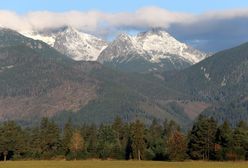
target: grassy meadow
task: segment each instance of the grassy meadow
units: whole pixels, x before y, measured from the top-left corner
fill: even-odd
[[[248,162],[201,162],[203,161],[195,162],[166,162],[144,161],[107,161],[92,160],[88,161],[16,161],[0,162],[0,168],[248,168]]]

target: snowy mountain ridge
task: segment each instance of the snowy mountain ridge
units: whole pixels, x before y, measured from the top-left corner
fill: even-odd
[[[65,27],[57,30],[51,30],[40,32],[20,32],[24,35],[33,39],[45,42],[59,51],[77,61],[97,61],[104,64],[113,65],[117,67],[125,65],[131,62],[135,62],[135,66],[141,62],[142,62],[139,66],[143,65],[148,71],[159,70],[167,70],[182,69],[199,62],[208,56],[207,55],[177,40],[167,32],[161,29],[155,29],[132,36],[125,33],[120,34],[109,44],[103,40],[92,35],[84,33],[71,27]]]
[[[86,61],[96,61],[101,51],[107,47],[107,42],[92,35],[81,32],[71,27],[67,27],[59,29],[57,31],[43,32],[36,32],[32,31],[28,32],[22,32],[20,33],[28,37],[36,40],[40,40],[48,44],[53,47],[59,51],[63,54],[67,55],[73,59],[79,61],[83,60]]]
[[[191,64],[194,64],[202,60],[206,57],[206,54],[192,48],[183,43],[180,42],[166,32],[161,30],[153,30],[141,33],[135,36],[131,36],[127,34],[121,34],[111,43],[109,45],[101,54],[98,59],[101,62],[111,61],[112,59],[120,57],[122,59],[131,60],[126,58],[132,53],[138,54],[144,58],[148,61],[155,63],[159,63],[163,59],[170,59],[173,57],[177,56],[183,60]]]

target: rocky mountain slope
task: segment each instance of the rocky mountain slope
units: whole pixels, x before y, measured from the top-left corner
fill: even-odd
[[[104,64],[119,68],[119,69],[127,71],[145,72],[157,70],[163,71],[168,70],[176,70],[185,68],[198,62],[206,58],[206,54],[192,48],[183,43],[180,42],[164,31],[159,29],[154,29],[147,32],[141,33],[136,36],[131,36],[126,34],[122,34],[117,37],[112,43],[110,43],[106,49],[102,51],[98,59],[98,61]]]
[[[180,42],[163,30],[158,29],[154,29],[150,31],[138,34],[137,36],[132,36],[125,34],[121,34],[112,42],[108,45],[105,41],[91,35],[79,31],[71,27],[65,27],[55,30],[49,30],[37,32],[22,32],[22,34],[28,37],[45,42],[56,49],[63,54],[67,55],[77,61],[98,61],[104,64],[121,70],[139,72],[160,71],[175,70],[182,69],[198,62],[206,58],[206,54],[192,48],[183,43]]]
[[[31,38],[36,40],[40,40],[48,44],[56,49],[63,54],[64,54],[70,57],[75,60],[80,61],[82,60],[87,61],[96,61],[101,51],[107,47],[107,43],[105,41],[98,38],[92,35],[81,32],[71,27],[64,27],[62,28],[53,30],[49,30],[37,32],[20,32],[24,35]]]

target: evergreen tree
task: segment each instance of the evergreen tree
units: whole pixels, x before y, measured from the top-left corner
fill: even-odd
[[[227,160],[227,154],[232,152],[233,150],[233,133],[232,129],[227,121],[226,120],[223,124],[218,127],[216,135],[216,142],[215,149],[217,156],[217,158],[215,159],[222,160]]]
[[[205,160],[214,159],[215,157],[215,137],[217,129],[217,125],[216,121],[212,118],[210,118],[210,119],[204,116],[199,116],[198,121],[195,122],[189,136],[188,150],[188,154],[192,157],[190,158],[198,160],[200,159]]]
[[[50,159],[64,154],[67,159],[81,159],[85,157],[107,159],[107,158],[120,159],[153,160],[164,160],[169,159],[175,161],[179,161],[184,160],[187,156],[185,151],[187,151],[191,159],[206,160],[216,159],[217,160],[241,160],[248,159],[248,124],[242,121],[237,125],[235,129],[231,128],[227,121],[217,127],[216,121],[212,118],[200,116],[194,124],[192,129],[189,134],[187,139],[180,131],[179,127],[174,121],[164,122],[164,126],[161,126],[155,119],[150,126],[145,127],[143,123],[138,120],[129,124],[124,124],[120,118],[116,118],[112,125],[101,125],[98,129],[95,125],[89,126],[85,125],[81,127],[73,127],[69,120],[64,127],[62,139],[58,126],[51,120],[47,118],[43,118],[39,127],[36,127],[23,129],[13,121],[5,122],[0,126],[0,159],[4,160],[13,159]]]
[[[98,142],[97,135],[97,129],[95,125],[92,125],[92,126],[88,128],[86,137],[87,147],[87,151],[89,154],[89,156],[94,158],[98,156],[97,153],[97,140]]]
[[[12,159],[16,157],[18,158],[19,156],[24,155],[27,150],[27,146],[24,132],[21,127],[17,125],[14,121],[10,121],[3,123],[3,124],[0,128],[0,154],[1,152],[4,157],[5,162],[8,159]]]
[[[114,130],[116,135],[117,135],[117,141],[115,145],[114,150],[113,152],[115,156],[114,157],[114,158],[119,159],[124,159],[125,157],[125,153],[126,145],[128,140],[127,129],[126,130],[125,125],[122,121],[120,117],[117,117],[114,121],[112,125],[112,129]]]
[[[44,118],[41,120],[40,131],[40,144],[42,157],[46,159],[50,159],[51,158],[57,154],[60,153],[61,149],[60,133],[58,126],[52,121],[51,120],[50,122],[48,118]]]
[[[28,143],[29,149],[30,157],[36,159],[40,159],[41,157],[42,152],[41,145],[40,131],[39,127],[33,127],[35,128],[31,128],[29,132],[30,135]]]
[[[63,137],[62,141],[64,150],[66,155],[68,154],[70,150],[71,140],[73,135],[74,129],[72,125],[72,124],[71,120],[67,120],[69,121],[65,124],[63,131]]]
[[[133,122],[131,125],[131,136],[132,146],[133,158],[139,160],[144,159],[145,143],[144,139],[145,137],[145,129],[143,123],[142,123],[138,120],[136,120],[134,124]]]
[[[242,121],[240,121],[236,128],[235,128],[233,137],[234,147],[235,153],[237,158],[236,159],[242,160],[246,158],[247,157],[248,145],[248,127],[246,123]]]
[[[146,157],[146,159],[159,160],[164,160],[165,158],[165,142],[163,136],[163,127],[154,119],[151,125],[147,131],[146,132],[145,138],[147,142]]]
[[[112,128],[110,125],[101,125],[98,132],[98,146],[97,148],[99,156],[102,159],[107,159],[109,157],[115,157],[115,153],[112,153],[116,151],[116,148],[120,149],[120,144],[118,142],[118,137],[116,133]]]

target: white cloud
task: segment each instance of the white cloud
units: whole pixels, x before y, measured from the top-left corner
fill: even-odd
[[[21,31],[25,31],[33,29],[36,30],[40,30],[48,28],[56,28],[67,25],[74,27],[93,34],[104,36],[118,32],[120,30],[143,30],[155,27],[162,27],[166,29],[179,37],[184,38],[185,41],[190,40],[208,40],[212,36],[211,38],[222,38],[229,35],[232,38],[236,36],[241,36],[244,38],[248,36],[247,30],[246,29],[248,25],[248,9],[242,9],[218,11],[212,11],[200,14],[173,12],[157,7],[145,7],[133,12],[108,13],[96,11],[88,11],[84,12],[80,11],[71,11],[60,13],[45,11],[38,11],[20,15],[15,12],[0,10],[0,26],[9,28]]]
[[[46,11],[40,11],[28,13],[23,15],[19,15],[14,12],[1,10],[0,13],[0,26],[6,27],[18,30],[36,29],[53,28],[60,27],[65,25],[69,25],[87,31],[97,31],[102,28],[114,29],[123,28],[145,28],[160,27],[167,28],[174,24],[191,24],[196,22],[200,22],[209,20],[224,19],[232,19],[236,17],[248,16],[248,9],[233,10],[216,12],[210,12],[199,15],[195,15],[187,13],[172,12],[158,7],[147,7],[139,9],[135,12],[131,13],[107,13],[95,11],[82,12],[78,11],[71,11],[62,13],[58,13]]]
[[[16,14],[16,13],[9,11],[2,11],[4,10],[0,11],[0,25],[1,27],[5,27],[17,30],[24,29],[29,29],[31,28],[29,23],[28,22],[27,17],[21,16]]]

